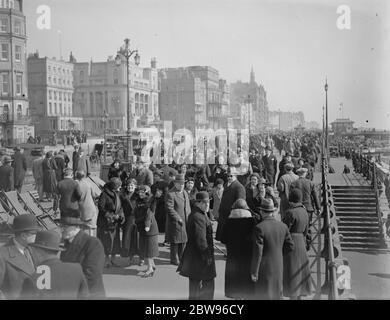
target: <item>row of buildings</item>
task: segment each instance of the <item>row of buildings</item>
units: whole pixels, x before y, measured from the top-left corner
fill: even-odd
[[[248,129],[252,134],[271,129],[273,113],[268,110],[267,94],[264,87],[256,82],[253,68],[248,82],[229,83],[220,77],[218,70],[208,66],[195,66],[157,69],[156,59],[152,57],[149,67],[142,67],[136,62],[131,62],[128,69],[125,61],[117,61],[112,56],[102,62],[78,62],[71,52],[68,61],[45,57],[40,57],[38,52],[28,55],[26,51],[26,18],[23,13],[23,0],[0,1],[0,143],[9,145],[24,142],[31,136],[43,136],[73,130],[84,131],[99,135],[104,132],[121,133],[126,131],[128,126],[127,89],[127,71],[129,72],[130,128],[153,126],[160,127],[171,120],[173,130],[184,128],[193,131],[197,128],[233,128]]]

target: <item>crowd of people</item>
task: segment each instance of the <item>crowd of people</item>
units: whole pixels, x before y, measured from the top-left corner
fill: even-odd
[[[105,294],[102,277],[104,267],[109,268],[118,267],[117,256],[125,257],[129,264],[146,265],[141,277],[153,277],[157,266],[154,261],[159,255],[160,246],[169,246],[171,264],[175,265],[180,275],[189,278],[189,299],[213,299],[216,273],[214,250],[216,240],[226,245],[225,296],[235,299],[280,299],[287,297],[298,299],[311,293],[310,269],[307,253],[310,243],[310,228],[312,217],[320,208],[315,186],[311,180],[318,156],[314,151],[315,141],[312,136],[302,136],[300,148],[291,150],[284,146],[284,156],[281,162],[277,161],[270,143],[264,147],[250,149],[248,172],[243,174],[233,165],[149,164],[138,158],[133,168],[125,167],[118,159],[114,160],[108,172],[107,182],[98,196],[86,179],[90,173],[88,163],[81,148],[76,146],[72,159],[72,168],[66,155],[61,152],[55,155],[50,152],[33,162],[33,171],[40,199],[54,199],[58,207],[65,250],[59,246],[60,236],[50,231],[37,231],[34,227],[37,221],[30,221],[27,229],[14,228],[15,236],[0,252],[0,289],[6,298],[40,297],[62,298],[68,294],[70,298],[103,298]],[[72,279],[69,283],[62,283],[58,278],[58,288],[50,290],[40,290],[35,283],[37,266],[46,264],[56,269],[55,275],[74,269]],[[8,254],[11,246],[15,252],[28,249],[34,265],[14,286],[8,279],[9,268],[13,268]],[[158,243],[158,234],[165,234],[164,243]],[[72,291],[72,285],[77,283],[79,291]],[[77,269],[74,263],[80,263],[81,273]],[[19,222],[15,217],[14,226]],[[25,259],[24,253],[18,258]],[[60,259],[56,258],[61,250]]]

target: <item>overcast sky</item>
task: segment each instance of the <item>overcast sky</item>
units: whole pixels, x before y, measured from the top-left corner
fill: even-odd
[[[221,77],[231,82],[249,80],[250,69],[253,64],[257,82],[265,85],[270,110],[303,111],[307,121],[313,120],[322,123],[322,107],[325,103],[324,83],[327,76],[329,87],[329,122],[340,117],[339,103],[343,103],[343,116],[355,120],[355,126],[390,128],[390,14],[388,0],[285,0],[120,0],[29,0],[24,2],[27,19],[28,52],[39,50],[41,56],[59,57],[59,30],[61,30],[63,56],[67,58],[72,50],[78,61],[105,61],[108,55],[114,55],[127,36],[139,50],[141,57],[141,65],[149,66],[151,57],[157,57],[158,67],[178,67],[194,65],[208,65],[217,69]],[[51,30],[39,30],[36,25],[38,5],[47,4],[52,9]],[[336,11],[338,6],[344,4],[351,8],[351,30],[339,30],[335,24],[339,16]]]

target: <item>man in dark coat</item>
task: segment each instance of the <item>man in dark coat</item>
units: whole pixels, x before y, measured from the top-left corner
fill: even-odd
[[[75,216],[79,215],[79,202],[78,202],[81,198],[82,194],[79,185],[79,183],[72,178],[72,169],[65,169],[64,179],[58,183],[57,189],[57,193],[58,193],[60,197],[59,206],[61,217],[70,216]]]
[[[15,147],[14,162],[13,161],[14,175],[14,181],[15,189],[20,193],[22,188],[25,175],[27,168],[27,163],[25,155],[21,153],[21,151],[19,147]]]
[[[264,164],[259,154],[257,154],[255,150],[252,150],[252,151],[249,157],[249,161],[252,167],[253,173],[258,173],[260,177],[262,177],[264,168]]]
[[[64,170],[66,167],[65,160],[63,154],[60,152],[54,156],[54,161],[56,162],[57,168],[55,169],[56,179],[57,183],[63,180],[64,176]]]
[[[27,279],[23,285],[22,298],[26,299],[47,300],[73,300],[86,299],[88,296],[88,287],[87,282],[82,272],[81,266],[77,263],[67,263],[61,262],[58,258],[58,252],[63,250],[60,246],[61,236],[55,231],[45,231],[38,232],[35,241],[31,246],[33,246],[39,264],[36,271],[31,278]]]
[[[308,170],[303,167],[299,169],[298,168],[297,173],[299,178],[291,183],[291,189],[298,188],[302,193],[302,203],[305,207],[308,213],[309,217],[309,226],[311,226],[313,213],[315,211],[319,212],[321,208],[319,198],[317,193],[315,184],[306,177]]]
[[[285,168],[284,166],[288,163],[292,162],[292,158],[291,154],[287,153],[286,154],[282,159],[279,164],[279,171],[278,176],[276,182],[277,183],[279,181],[280,177],[284,175],[286,172]]]
[[[284,254],[294,249],[294,244],[287,226],[283,223],[276,220],[273,215],[275,210],[272,199],[263,199],[261,206],[261,213],[263,220],[254,228],[252,237],[254,243],[251,267],[251,275],[252,281],[256,282],[255,289],[255,298],[261,300],[280,300],[283,295],[283,254]]]
[[[103,283],[103,273],[105,258],[104,249],[100,240],[87,234],[80,229],[84,226],[84,222],[79,218],[69,217],[65,217],[61,220],[61,224],[63,227],[63,238],[65,241],[65,250],[61,254],[61,260],[64,262],[80,263],[84,274],[87,280],[91,299],[105,299],[105,291]]]
[[[277,170],[277,161],[276,157],[272,154],[272,150],[268,145],[265,150],[266,150],[266,154],[264,155],[262,159],[264,164],[264,169],[263,176],[272,187],[274,187],[275,182],[275,178]]]
[[[222,230],[227,219],[230,214],[231,208],[234,202],[238,199],[246,199],[246,192],[245,188],[237,179],[237,170],[233,167],[229,167],[227,171],[228,181],[224,188],[224,191],[222,196],[221,203],[219,209],[219,214],[217,230],[215,239],[221,242],[222,236]]]
[[[3,160],[3,164],[0,168],[0,190],[2,190],[6,192],[15,190],[14,189],[14,169],[10,164],[12,163],[12,159],[8,156],[4,156]]]
[[[186,225],[188,217],[191,211],[189,196],[184,189],[185,180],[184,175],[178,174],[174,181],[174,186],[168,193],[166,197],[166,209],[167,213],[166,230],[166,241],[170,243],[170,258],[171,264],[178,265],[184,250],[187,239]]]
[[[0,248],[0,300],[3,298],[11,300],[20,298],[21,293],[24,281],[32,275],[35,271],[34,254],[27,245],[35,241],[35,236],[39,228],[37,220],[34,215],[26,214],[15,216],[12,228],[15,235],[9,242]]]
[[[131,177],[133,178],[137,181],[137,185],[148,185],[150,188],[153,184],[153,174],[151,170],[147,167],[146,166],[145,162],[143,161],[139,158],[140,159],[137,159],[136,168],[133,173],[132,171]]]
[[[80,155],[79,151],[80,147],[79,145],[75,145],[74,148],[74,150],[72,156],[73,174],[74,172],[74,175],[77,170],[77,166],[79,161]]]
[[[283,288],[284,296],[289,297],[294,300],[302,296],[306,296],[311,294],[311,280],[309,260],[307,255],[305,239],[307,235],[308,227],[308,215],[304,206],[302,203],[302,193],[300,189],[295,188],[291,190],[289,198],[290,200],[290,207],[287,211],[283,220],[289,229],[291,235],[294,242],[294,249],[288,253],[284,255],[283,276]]]
[[[214,257],[213,234],[212,225],[207,215],[210,202],[208,192],[202,191],[196,195],[196,201],[189,216],[187,225],[188,235],[188,242],[184,251],[178,270],[182,276],[189,278],[189,300],[212,300],[214,297],[214,279],[216,276],[216,270]]]

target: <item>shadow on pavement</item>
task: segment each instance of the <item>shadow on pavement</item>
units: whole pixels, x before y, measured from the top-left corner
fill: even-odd
[[[111,267],[109,268],[105,268],[103,272],[103,274],[108,275],[126,275],[135,276],[139,276],[140,272],[140,270],[134,269],[130,269],[123,267]]]

